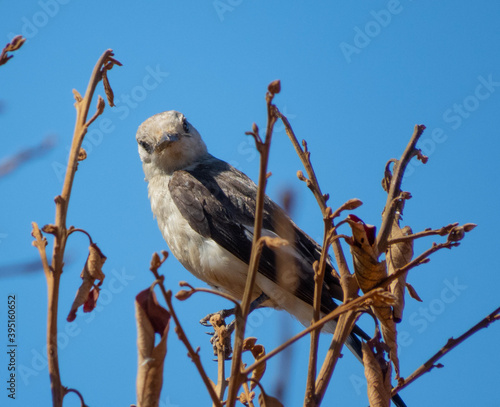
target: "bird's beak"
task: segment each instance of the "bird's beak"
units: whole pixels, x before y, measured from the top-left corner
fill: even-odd
[[[155,149],[156,152],[159,152],[163,150],[173,143],[179,140],[180,139],[178,134],[174,133],[164,133],[158,143],[156,144]]]

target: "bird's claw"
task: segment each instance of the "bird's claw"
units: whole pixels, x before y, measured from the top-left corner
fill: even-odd
[[[219,315],[223,319],[234,314],[234,309],[224,309],[217,312],[209,314],[200,320],[199,322],[204,326],[210,327],[211,326],[210,319],[215,315]]]
[[[211,326],[214,328],[214,332],[207,332],[207,334],[211,335],[210,342],[212,344],[215,355],[223,354],[225,360],[229,360],[232,352],[231,341],[231,335],[234,330],[235,324],[235,320],[226,326],[224,318],[235,313],[234,310],[229,310],[222,310],[218,312],[210,314],[203,318],[200,323],[205,326]]]

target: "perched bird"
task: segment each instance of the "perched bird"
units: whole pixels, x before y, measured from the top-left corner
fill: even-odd
[[[252,245],[257,189],[256,184],[244,174],[227,163],[211,155],[197,130],[189,123],[184,115],[176,111],[167,111],[153,116],[140,125],[136,137],[146,179],[152,209],[164,238],[173,254],[188,271],[214,288],[227,293],[241,300],[245,286]],[[314,277],[312,263],[320,258],[320,246],[296,225],[279,206],[266,196],[264,210],[262,236],[283,237],[291,243],[277,250],[264,247],[258,269],[251,308],[267,306],[285,310],[294,316],[305,326],[309,325],[313,315]],[[331,264],[327,264],[322,295],[321,310],[325,315],[336,307],[333,298],[342,301],[343,294],[338,279],[333,276]],[[357,357],[362,357],[359,337],[370,338],[360,328],[355,327],[346,344]],[[325,326],[324,330],[334,332],[335,321]],[[281,259],[285,267],[277,267]]]

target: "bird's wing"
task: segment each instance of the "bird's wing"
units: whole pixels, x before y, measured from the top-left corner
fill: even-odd
[[[242,261],[248,264],[250,259],[253,235],[257,187],[247,176],[223,161],[211,157],[186,170],[174,172],[169,183],[169,190],[173,200],[182,215],[186,219],[193,230],[205,237],[209,237]],[[291,290],[293,294],[307,303],[312,304],[314,293],[314,278],[312,263],[320,257],[319,247],[315,242],[294,224],[279,206],[266,197],[264,211],[263,234],[282,237],[286,229],[292,230],[295,237],[292,259],[294,263],[294,277],[296,281]],[[331,266],[328,264],[322,298],[322,310],[327,313],[336,307],[330,295],[341,299],[342,295],[338,281],[331,274]],[[283,278],[277,274],[276,252],[264,246],[259,266],[259,272],[279,285]]]

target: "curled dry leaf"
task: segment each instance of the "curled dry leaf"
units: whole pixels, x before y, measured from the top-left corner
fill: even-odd
[[[163,368],[166,351],[166,341],[169,328],[170,316],[169,312],[161,306],[159,304],[153,290],[150,288],[140,292],[136,297],[135,305],[136,311],[136,319],[138,334],[137,344],[138,348],[138,369],[136,386],[137,388],[137,407],[158,407],[163,380]],[[159,343],[155,346],[155,332],[161,335]]]
[[[250,351],[256,361],[265,356],[265,349],[263,346],[256,343],[257,338],[253,337],[249,337],[244,340],[243,345],[243,351]],[[256,383],[260,381],[264,374],[266,369],[266,363],[263,363],[257,368],[253,370],[252,375],[253,380],[251,385],[251,389],[255,389]]]
[[[367,380],[367,390],[370,407],[389,407],[391,398],[391,366],[389,362],[385,361],[382,348],[377,339],[378,346],[373,344],[372,339],[367,343],[362,343],[363,358],[363,362],[365,370],[365,376]]]
[[[377,257],[377,250],[375,246],[376,234],[376,230],[375,226],[365,224],[361,219],[354,215],[350,214],[346,220],[351,227],[353,235],[350,247],[353,258],[353,263],[355,272],[354,274],[362,291],[365,293],[372,289],[380,281],[387,276],[385,261],[379,262]]]
[[[389,305],[372,305],[372,310],[380,322],[381,326],[381,330],[384,341],[387,346],[389,354],[389,358],[393,364],[397,380],[400,376],[400,371],[398,354],[397,333],[397,327],[393,318],[392,309]]]
[[[404,241],[390,245],[386,252],[387,271],[389,276],[395,273],[397,269],[401,268],[410,262],[413,257],[413,240]],[[396,303],[393,307],[393,314],[394,320],[397,324],[402,320],[405,301],[405,290],[407,273],[404,273],[397,279],[392,282],[390,286],[390,290],[396,299]],[[411,228],[407,226],[402,229],[399,227],[398,222],[394,220],[389,239],[397,239],[412,234]]]
[[[102,267],[106,259],[106,258],[96,244],[92,243],[89,247],[89,254],[81,275],[82,283],[78,290],[67,318],[67,321],[72,322],[76,317],[77,309],[83,305],[84,312],[90,312],[95,308],[99,293],[99,287],[101,286],[105,276],[102,271]],[[96,279],[100,282],[96,285],[95,283]]]

